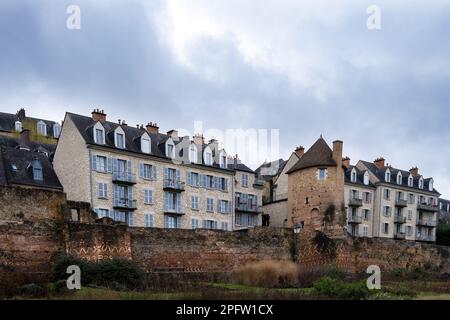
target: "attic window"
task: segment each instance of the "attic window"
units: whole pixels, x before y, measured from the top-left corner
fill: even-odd
[[[147,153],[147,154],[151,153],[151,142],[150,138],[146,135],[144,134],[141,138],[141,150],[143,153]]]
[[[34,160],[32,164],[33,174],[33,179],[37,181],[42,181],[43,179],[43,174],[42,167],[39,161],[38,160]]]
[[[20,121],[16,121],[15,124],[15,131],[20,132],[22,131],[22,123]]]
[[[422,176],[419,180],[419,189],[423,189],[423,179]]]
[[[205,164],[207,165],[211,165],[213,164],[212,153],[208,146],[205,151],[204,158]]]
[[[432,178],[429,182],[429,191],[433,191],[433,180]]]
[[[367,185],[369,184],[369,173],[366,171],[364,174],[364,184]]]
[[[116,132],[115,143],[116,141],[116,147],[119,148],[124,149],[125,147],[125,143],[124,134]]]
[[[409,176],[408,181],[408,185],[409,187],[413,187],[413,177],[411,176]]]
[[[191,163],[197,163],[197,150],[195,145],[191,144],[191,146],[189,148],[189,159]]]
[[[46,124],[42,121],[39,121],[37,124],[37,132],[38,134],[43,136],[47,136],[47,128]]]
[[[105,145],[105,132],[104,128],[101,124],[100,122],[97,122],[94,127],[94,139],[95,143],[103,145],[104,143]]]
[[[391,182],[391,174],[389,170],[388,169],[385,173],[385,181],[387,182]]]
[[[354,168],[351,172],[351,182],[356,183],[357,178],[357,174],[355,169]]]
[[[399,172],[397,175],[397,184],[400,185],[402,184],[402,174]]]
[[[57,124],[54,124],[53,128],[53,132],[54,138],[59,138],[61,131],[61,127],[60,125],[56,123]]]

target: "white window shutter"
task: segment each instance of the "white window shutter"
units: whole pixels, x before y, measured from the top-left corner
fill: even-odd
[[[157,166],[153,165],[151,167],[151,178],[155,180],[157,179],[156,167]]]
[[[107,159],[107,172],[112,173],[112,159],[113,158],[109,157]]]
[[[144,177],[144,165],[143,163],[139,163],[139,177],[142,178]]]
[[[92,170],[95,171],[97,170],[97,157],[94,153],[91,158],[92,158]]]

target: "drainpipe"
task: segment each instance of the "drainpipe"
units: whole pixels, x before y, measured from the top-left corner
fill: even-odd
[[[92,183],[93,179],[92,174],[92,151],[93,150],[89,149],[89,188],[90,196],[91,210],[93,207],[93,192]]]

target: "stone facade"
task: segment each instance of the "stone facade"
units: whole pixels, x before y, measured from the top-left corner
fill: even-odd
[[[274,201],[264,204],[263,209],[265,214],[269,215],[269,225],[272,227],[282,227],[284,228],[288,226],[288,202],[287,198],[282,200]]]

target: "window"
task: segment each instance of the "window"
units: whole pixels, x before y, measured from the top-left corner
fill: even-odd
[[[144,219],[144,226],[148,228],[150,227],[154,227],[154,223],[153,216],[152,214],[147,214],[149,213],[145,214]]]
[[[139,166],[139,174],[141,178],[148,180],[156,180],[156,166],[142,163]]]
[[[203,223],[203,227],[206,229],[213,229],[211,230],[217,229],[217,221],[211,220],[204,220]]]
[[[15,131],[20,132],[22,131],[22,123],[20,121],[16,121],[15,124]]]
[[[166,156],[169,158],[174,158],[175,156],[175,146],[172,139],[170,137],[166,142]]]
[[[191,209],[198,210],[199,208],[199,197],[197,196],[191,196],[191,206],[190,204]]]
[[[115,215],[114,213],[115,219],[113,220],[124,222],[126,222],[126,213],[122,211],[115,211]]]
[[[228,189],[227,182],[228,182],[226,178],[220,177],[216,177],[216,188],[221,191],[227,191]]]
[[[242,174],[242,187],[248,187],[248,175],[246,174]]]
[[[47,136],[47,126],[43,121],[39,121],[37,124],[37,132],[38,134],[43,136]]]
[[[107,158],[103,156],[93,156],[93,168],[95,171],[102,172],[106,172],[107,170]]]
[[[101,182],[97,184],[98,192],[98,198],[105,198],[105,200],[108,196],[107,185],[106,183],[101,183]]]
[[[206,201],[206,211],[209,212],[214,212],[214,199],[210,198],[207,198]]]
[[[366,171],[364,174],[364,183],[365,185],[369,185],[369,173]]]
[[[53,134],[55,138],[59,138],[61,131],[61,126],[58,124],[54,124],[53,129]]]
[[[363,228],[363,235],[364,237],[368,237],[368,226],[364,225]]]
[[[197,187],[200,186],[200,178],[198,173],[192,172],[188,172],[187,175],[187,183],[188,185]]]
[[[181,228],[182,224],[182,219],[181,217],[171,216],[165,216],[165,228],[173,229],[176,228]]]
[[[367,203],[371,203],[371,193],[369,192],[364,192],[363,196],[364,198],[364,202]]]
[[[410,225],[406,226],[406,235],[408,236],[412,236],[413,232],[412,230],[412,226],[408,226]]]
[[[404,200],[403,193],[403,192],[398,191],[397,194],[397,200]]]
[[[355,169],[352,169],[351,174],[351,182],[356,183],[357,179],[357,174]]]
[[[148,189],[145,189],[144,192],[144,204],[153,204],[153,194],[152,190]]]
[[[384,199],[386,200],[390,200],[390,189],[384,189]]]
[[[401,172],[398,172],[397,177],[397,181],[396,181],[398,185],[401,185],[402,183],[402,176]]]
[[[363,213],[364,220],[369,220],[370,218],[370,211],[369,209],[365,209],[364,208]]]
[[[429,184],[429,191],[433,191],[433,179],[430,179]]]
[[[411,193],[409,193],[408,196],[408,203],[410,204],[414,204],[415,202],[415,195]]]
[[[220,167],[223,168],[227,168],[227,158],[225,154],[221,153],[220,162]]]
[[[389,168],[385,173],[385,181],[387,182],[391,182],[391,174],[389,170]]]
[[[327,176],[327,169],[323,168],[318,170],[318,180],[322,181],[326,180]]]
[[[205,181],[205,186],[206,188],[210,188],[210,189],[214,188],[214,180],[215,180],[213,176],[207,175],[206,174]]]
[[[419,182],[419,189],[423,189],[423,179],[424,178],[420,177]]]
[[[309,204],[309,197],[306,197],[305,200],[305,204]]]
[[[219,203],[219,212],[222,213],[229,213],[230,211],[230,205],[229,201],[225,200],[220,200]]]
[[[38,160],[34,160],[32,165],[33,173],[33,179],[37,181],[42,181],[43,179],[43,172],[42,167],[39,161]]]
[[[98,219],[109,216],[109,210],[107,209],[95,209],[97,210],[93,210],[97,213],[97,217]]]
[[[96,129],[95,132],[95,142],[98,144],[104,144],[104,130],[100,129]]]
[[[212,157],[212,153],[210,149],[209,148],[208,146],[205,150],[205,154],[204,156],[205,160],[205,164],[208,165],[212,165],[213,163]]]
[[[383,223],[382,228],[383,228],[383,232],[384,234],[388,234],[389,230],[389,224],[387,223]]]
[[[150,154],[151,152],[151,141],[147,134],[144,134],[141,138],[141,150],[143,153]]]
[[[195,218],[191,219],[191,225],[192,229],[196,229],[199,228],[199,220],[197,219],[193,219]]]
[[[410,175],[408,178],[408,185],[409,187],[413,187],[413,177]]]
[[[127,222],[128,226],[133,226],[134,224],[134,214],[132,212],[128,212],[127,215]]]
[[[413,211],[412,210],[408,210],[408,220],[412,220],[413,218]]]
[[[115,136],[116,147],[119,148],[124,149],[125,147],[125,141],[124,139],[125,137],[123,133],[116,133]]]
[[[195,145],[193,144],[191,144],[189,148],[189,161],[192,163],[197,163],[197,149]]]
[[[228,231],[228,222],[222,222],[221,225],[221,229],[225,231]]]
[[[386,217],[390,217],[391,215],[391,207],[387,206],[384,206],[383,211],[383,215]]]

